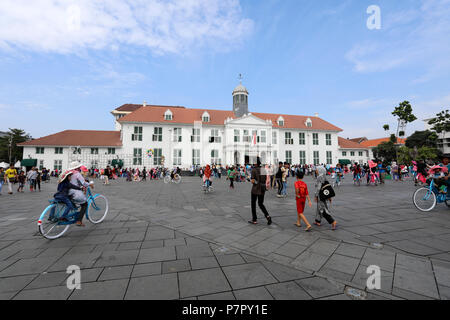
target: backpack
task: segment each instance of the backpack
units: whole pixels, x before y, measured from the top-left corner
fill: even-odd
[[[335,193],[330,183],[326,180],[322,183],[322,184],[321,188],[319,192],[319,198],[321,201],[325,201],[331,198],[335,197]]]

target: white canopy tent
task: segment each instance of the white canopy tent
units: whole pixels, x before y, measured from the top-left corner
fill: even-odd
[[[1,162],[0,165],[1,168],[6,168],[4,169],[9,168],[9,164],[5,162]]]
[[[21,166],[21,162],[19,161],[17,161],[14,166],[16,168],[20,168]]]

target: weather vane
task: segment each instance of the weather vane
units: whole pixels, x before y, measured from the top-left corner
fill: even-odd
[[[242,85],[242,81],[243,77],[242,74],[239,74],[238,79]]]

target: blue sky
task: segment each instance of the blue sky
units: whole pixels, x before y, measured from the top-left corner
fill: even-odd
[[[67,129],[86,129],[113,130],[113,120],[110,111],[124,103],[142,103],[183,106],[197,108],[232,109],[231,92],[238,83],[238,73],[245,75],[243,82],[250,92],[249,111],[309,115],[318,112],[321,117],[345,130],[340,136],[378,138],[387,135],[381,127],[387,123],[396,126],[391,112],[400,101],[409,100],[419,120],[409,126],[407,133],[424,129],[422,119],[432,116],[450,106],[450,0],[320,0],[167,0],[111,0],[106,2],[98,0],[67,1],[63,0],[1,0],[0,5],[0,111],[2,118],[0,132],[12,127],[23,128],[35,138]],[[366,23],[370,15],[366,12],[369,5],[378,5],[381,10],[381,30],[368,30]]]

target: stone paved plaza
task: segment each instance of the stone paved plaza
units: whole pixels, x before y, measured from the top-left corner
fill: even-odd
[[[296,219],[295,200],[293,196],[293,179],[289,181],[289,197],[280,200],[272,190],[266,194],[266,205],[275,223],[268,227],[259,209],[260,225],[254,226],[247,223],[250,218],[250,183],[238,183],[235,190],[230,190],[225,179],[214,181],[215,192],[205,195],[201,190],[199,177],[183,177],[181,184],[165,184],[161,181],[135,182],[115,181],[109,186],[102,185],[98,179],[95,191],[103,194],[109,199],[110,211],[105,221],[97,226],[86,221],[86,228],[72,226],[62,238],[52,241],[42,238],[37,231],[37,219],[55,191],[56,182],[44,183],[42,193],[6,194],[5,187],[0,198],[0,299],[297,299],[356,299],[350,292],[357,288],[361,299],[450,299],[450,213],[444,203],[429,213],[420,213],[412,205],[412,194],[415,189],[411,181],[399,183],[388,181],[383,187],[353,186],[348,175],[343,185],[339,187],[332,207],[333,215],[339,223],[335,232],[325,223],[308,233],[294,226]],[[366,285],[368,265],[380,266],[382,279],[380,290],[367,290]],[[66,285],[68,265],[78,265],[81,269],[81,290],[69,290]],[[314,209],[307,208],[305,213],[311,223],[314,217]],[[311,193],[313,189],[313,179],[306,177]]]

